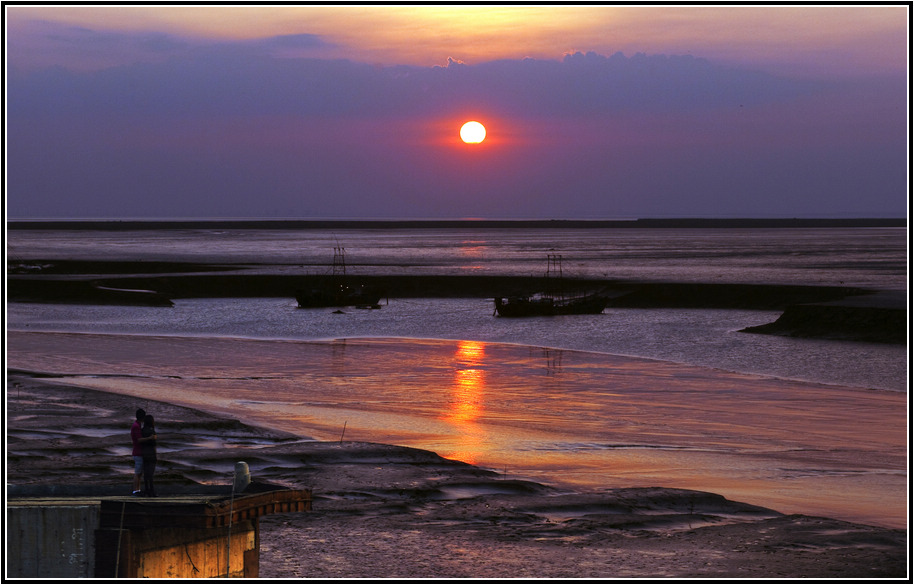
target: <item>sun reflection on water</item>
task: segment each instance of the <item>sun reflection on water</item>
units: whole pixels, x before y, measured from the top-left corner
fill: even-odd
[[[448,402],[448,409],[442,419],[456,427],[457,437],[455,449],[443,456],[474,464],[479,458],[484,438],[484,433],[478,421],[484,410],[485,384],[485,370],[481,367],[484,363],[485,345],[477,341],[458,341],[455,356],[455,364],[454,379],[451,391],[451,398]]]
[[[458,423],[474,422],[481,414],[481,406],[479,402],[484,385],[484,371],[476,369],[456,369],[452,396],[451,409],[446,418],[451,421]]]
[[[456,249],[457,253],[461,260],[473,263],[461,264],[460,269],[464,271],[475,272],[482,270],[485,267],[481,264],[485,259],[485,254],[487,247],[486,242],[481,240],[466,240],[461,242]]]

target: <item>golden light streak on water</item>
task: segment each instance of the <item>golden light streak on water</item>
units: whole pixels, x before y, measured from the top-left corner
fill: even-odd
[[[455,366],[451,400],[443,419],[454,426],[455,445],[449,451],[438,453],[444,457],[475,464],[479,462],[485,438],[484,431],[477,421],[484,414],[485,396],[485,370],[479,368],[484,357],[485,344],[472,341],[458,341],[455,354]]]

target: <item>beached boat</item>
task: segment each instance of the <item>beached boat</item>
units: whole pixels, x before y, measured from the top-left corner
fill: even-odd
[[[548,262],[546,274],[546,280],[550,281],[549,292],[527,295],[502,296],[494,298],[496,315],[504,317],[521,317],[567,315],[594,314],[602,313],[609,301],[609,297],[599,293],[568,294],[564,291],[567,285],[563,278],[561,263],[562,259],[561,255],[549,254],[547,258]]]
[[[520,317],[589,314],[599,314],[604,310],[608,302],[608,298],[598,294],[592,294],[569,298],[557,298],[542,295],[526,296],[500,297],[495,298],[495,310],[498,315],[504,317]]]
[[[332,274],[318,281],[317,285],[296,291],[295,297],[299,308],[317,308],[353,306],[359,308],[380,308],[380,299],[384,296],[384,292],[378,288],[352,283],[346,273],[345,250],[339,246],[335,246],[334,251]]]

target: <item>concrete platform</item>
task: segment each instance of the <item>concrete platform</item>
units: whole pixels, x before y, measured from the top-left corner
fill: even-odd
[[[197,492],[177,493],[157,498],[105,494],[108,489],[93,490],[89,488],[53,490],[53,486],[38,486],[34,488],[13,488],[7,503],[7,537],[6,542],[7,576],[29,578],[125,577],[130,578],[239,577],[257,577],[259,570],[259,518],[266,514],[311,511],[311,491],[286,489],[268,484],[251,483],[243,492],[232,494],[230,486],[197,486]]]

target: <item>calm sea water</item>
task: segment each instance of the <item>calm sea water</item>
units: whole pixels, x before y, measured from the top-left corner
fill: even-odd
[[[277,273],[319,273],[329,270],[335,245],[345,247],[350,274],[479,274],[542,275],[548,252],[563,254],[565,275],[678,281],[842,285],[904,290],[907,279],[906,232],[896,228],[738,229],[468,229],[429,230],[224,230],[64,231],[8,231],[7,258],[24,262],[61,259],[154,260],[242,263],[257,271]],[[292,298],[177,300],[173,309],[79,305],[7,304],[7,328],[37,331],[80,331],[280,339],[325,339],[363,337],[402,337],[492,341],[643,357],[784,378],[877,389],[906,390],[907,352],[903,346],[797,339],[739,333],[742,328],[774,321],[780,313],[763,311],[656,309],[611,309],[600,315],[514,320],[495,318],[490,299],[393,299],[379,311],[347,310],[343,315],[327,310],[298,310]]]

